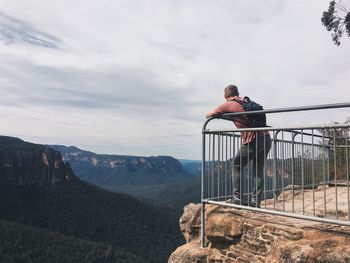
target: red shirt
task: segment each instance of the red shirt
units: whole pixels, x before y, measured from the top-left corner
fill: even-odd
[[[237,102],[232,100],[235,99],[243,101],[242,97],[235,96],[231,101],[226,102],[217,107],[214,111],[216,113],[227,113],[244,112],[243,107],[242,105]],[[249,126],[249,120],[247,116],[246,115],[242,115],[242,116],[231,117],[233,122],[237,128],[248,128]],[[243,144],[246,144],[251,142],[255,139],[256,135],[256,132],[248,131],[244,131],[243,130],[242,135]]]

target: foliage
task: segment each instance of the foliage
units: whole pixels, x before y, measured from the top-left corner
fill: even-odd
[[[170,208],[174,210],[178,213],[177,218],[183,213],[183,209],[187,204],[192,203],[200,203],[200,178],[198,175],[197,177],[168,182],[166,183],[160,183],[152,185],[148,185],[140,186],[136,185],[124,186],[101,186],[116,192],[124,193],[145,201],[149,203],[161,206],[165,206]]]
[[[328,11],[324,11],[321,20],[321,21],[324,27],[325,26],[328,31],[332,31],[332,37],[334,44],[338,45],[339,47],[340,43],[340,39],[344,33],[348,35],[350,38],[350,13],[346,8],[342,0],[331,0],[329,6]]]
[[[0,219],[35,226],[59,233],[93,242],[107,244],[113,247],[118,247],[135,255],[142,256],[144,262],[165,262],[169,256],[183,241],[178,226],[178,218],[168,211],[154,208],[126,195],[109,192],[84,182],[78,181],[54,189],[35,186],[29,186],[12,189],[0,186]]]
[[[121,249],[104,244],[93,242],[56,233],[43,229],[17,223],[0,220],[0,262],[13,263],[64,263],[68,262],[81,263],[112,263],[116,262],[125,263],[129,263],[144,262],[143,259]]]

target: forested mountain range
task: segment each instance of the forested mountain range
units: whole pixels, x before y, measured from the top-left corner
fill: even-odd
[[[49,145],[53,148],[61,153],[64,160],[68,162],[77,176],[83,180],[97,185],[109,190],[130,195],[152,204],[163,205],[175,209],[178,213],[182,213],[183,207],[191,202],[200,202],[200,180],[199,176],[200,170],[200,161],[190,160],[178,160],[169,156],[161,156],[143,157],[119,155],[112,155],[98,154],[88,151],[82,150],[73,146],[68,147],[60,145]]]
[[[48,146],[29,143],[16,138],[0,136],[0,211],[1,227],[10,226],[6,236],[2,236],[0,240],[4,244],[13,244],[12,248],[19,247],[17,251],[0,252],[0,262],[12,262],[8,259],[16,257],[17,262],[29,262],[25,260],[27,253],[20,252],[28,249],[34,253],[31,257],[33,262],[53,262],[48,259],[54,253],[60,255],[56,262],[65,262],[59,258],[76,258],[72,251],[63,249],[65,241],[69,244],[74,243],[71,238],[82,240],[80,253],[88,257],[93,258],[88,252],[90,246],[96,253],[96,258],[100,258],[101,253],[107,253],[111,259],[121,256],[125,262],[135,262],[142,257],[142,262],[166,262],[169,255],[182,241],[182,237],[178,227],[178,218],[170,209],[156,208],[129,196],[108,191],[81,180],[76,176],[68,164],[63,161],[60,153]],[[54,244],[49,242],[57,234],[58,245],[56,251]],[[27,237],[32,243],[27,246],[21,245]],[[22,230],[17,230],[12,223],[19,223]],[[48,257],[46,261],[40,256],[47,251]],[[88,262],[114,262],[109,260],[102,261],[97,260]],[[42,240],[35,239],[40,232]],[[36,254],[32,251],[41,251]]]

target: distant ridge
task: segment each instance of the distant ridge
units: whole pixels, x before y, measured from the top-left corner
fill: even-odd
[[[188,178],[192,176],[185,172],[180,162],[175,158],[168,156],[154,156],[148,157],[138,156],[116,155],[98,154],[88,151],[82,150],[74,146],[50,145],[53,148],[61,153],[64,160],[69,162],[71,166],[79,178],[92,183],[102,186],[114,186],[131,185],[133,186],[138,185],[142,186],[147,185],[151,185],[157,183],[164,183],[175,180]]]

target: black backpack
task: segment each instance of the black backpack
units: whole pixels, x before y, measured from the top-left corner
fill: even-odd
[[[247,115],[249,122],[248,127],[266,127],[266,117],[265,113],[261,113],[257,114]],[[251,100],[250,99],[249,97],[245,96],[243,101],[235,99],[231,101],[234,101],[242,105],[244,111],[258,111],[263,110],[263,107],[259,104]]]

